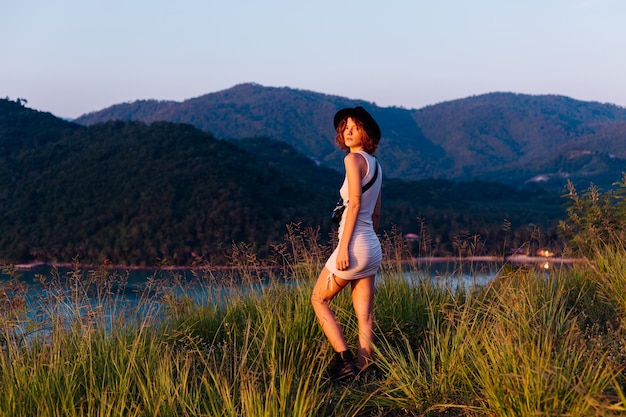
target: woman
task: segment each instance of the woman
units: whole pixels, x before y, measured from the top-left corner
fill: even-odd
[[[352,378],[361,370],[367,367],[372,353],[373,329],[373,301],[375,276],[382,259],[381,246],[375,231],[378,226],[381,197],[382,171],[376,159],[373,155],[377,149],[381,134],[378,124],[366,110],[360,107],[339,110],[334,117],[334,125],[337,132],[335,140],[339,147],[348,152],[344,160],[346,175],[339,193],[346,205],[339,224],[339,244],[327,261],[319,276],[312,293],[312,304],[323,331],[336,352],[334,361],[330,369],[330,380],[337,381]],[[358,322],[358,360],[357,364],[348,346],[341,327],[330,307],[331,301],[347,284],[351,285],[352,302]],[[367,189],[363,191],[365,184]]]

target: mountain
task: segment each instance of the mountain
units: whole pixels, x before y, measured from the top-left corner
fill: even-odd
[[[240,84],[229,89],[180,102],[145,100],[115,105],[80,117],[75,122],[86,125],[111,120],[168,121],[191,124],[220,138],[270,137],[288,143],[300,152],[337,170],[342,169],[342,153],[335,147],[331,118],[339,108],[361,105],[367,108],[380,124],[383,136],[378,156],[390,177],[413,180],[432,178],[468,181],[473,179],[492,180],[514,184],[537,181],[561,190],[567,178],[584,187],[591,181],[607,185],[620,178],[626,162],[626,109],[614,105],[580,101],[557,95],[536,96],[510,93],[491,93],[437,104],[420,109],[407,109],[395,107],[380,107],[368,102],[284,87],[266,87],[256,84]]]
[[[148,125],[141,122],[112,122],[85,127],[55,119],[5,100],[0,102],[0,112],[5,123],[0,124],[0,148],[14,150],[0,155],[1,179],[0,259],[23,261],[34,259],[69,261],[76,256],[83,260],[155,265],[158,259],[167,258],[178,264],[190,263],[194,253],[207,255],[209,259],[224,262],[223,255],[233,243],[254,244],[260,253],[267,253],[271,245],[281,240],[289,222],[301,223],[303,227],[320,225],[329,231],[331,222],[325,215],[334,201],[336,184],[341,182],[341,175],[333,170],[331,175],[306,157],[291,152],[291,156],[303,171],[314,169],[333,184],[318,181],[316,187],[302,187],[300,181],[282,177],[269,161],[259,159],[231,142],[219,140],[189,125],[159,122]]]
[[[368,108],[383,127],[395,126],[384,131],[385,145],[379,156],[386,165],[386,173],[392,177],[425,178],[432,176],[432,170],[438,161],[445,157],[444,151],[427,140],[420,132],[410,112],[402,109],[376,107],[367,102],[295,89],[266,87],[255,84],[242,84],[227,90],[180,102],[140,101],[116,105],[101,111],[82,116],[75,122],[86,125],[111,120],[138,120],[146,122],[165,120],[180,123],[189,123],[222,139],[235,139],[253,137],[267,137],[287,142],[300,152],[337,170],[343,170],[343,154],[334,143],[333,115],[340,108],[362,105]],[[427,164],[423,161],[434,161]]]
[[[423,133],[444,149],[454,162],[448,172],[448,177],[455,178],[470,176],[486,179],[497,179],[502,182],[541,181],[552,180],[562,185],[565,178],[572,178],[575,182],[586,183],[600,179],[605,184],[604,179],[617,180],[626,165],[626,109],[613,105],[579,101],[561,96],[535,96],[507,93],[492,93],[427,107],[414,112],[414,116]]]
[[[165,122],[112,121],[85,126],[58,119],[49,114],[28,109],[18,102],[0,100],[0,261],[15,263],[38,261],[70,262],[76,256],[81,262],[98,263],[108,259],[113,263],[154,266],[163,260],[178,265],[190,265],[198,256],[218,265],[227,263],[235,245],[244,245],[263,258],[271,255],[277,245],[283,244],[288,224],[297,223],[303,229],[310,227],[318,234],[321,243],[328,243],[334,229],[329,216],[336,200],[343,175],[301,153],[284,141],[259,136],[235,140],[221,140],[188,124]],[[475,236],[480,236],[480,253],[502,253],[503,249],[521,246],[536,234],[529,224],[541,225],[548,239],[554,239],[554,224],[564,215],[560,195],[535,187],[517,187],[485,181],[457,182],[440,179],[413,181],[388,177],[385,169],[380,234],[413,233],[422,235],[421,247],[431,255],[459,254],[462,248],[476,244]],[[510,223],[509,232],[503,233],[502,223]]]

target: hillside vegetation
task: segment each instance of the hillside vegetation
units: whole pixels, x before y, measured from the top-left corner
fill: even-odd
[[[169,121],[189,123],[220,138],[268,137],[287,142],[303,154],[322,162],[337,170],[341,169],[341,154],[333,144],[332,117],[339,108],[364,105],[380,124],[383,134],[379,157],[390,177],[413,180],[432,178],[465,181],[479,179],[516,185],[535,180],[558,191],[570,180],[583,188],[591,182],[607,187],[618,177],[626,162],[626,109],[614,105],[580,101],[561,96],[549,95],[537,96],[509,93],[492,93],[441,103],[416,110],[393,107],[379,107],[373,103],[296,89],[267,87],[256,84],[241,84],[229,89],[180,102],[139,101],[115,105],[80,117],[75,121],[86,125],[111,120]]]
[[[0,356],[0,414],[15,416],[122,416],[291,416],[295,417],[330,416],[501,417],[522,416],[623,416],[626,412],[626,259],[624,185],[621,181],[617,195],[572,189],[563,226],[577,246],[576,256],[588,256],[586,263],[548,268],[499,266],[497,276],[481,287],[470,280],[478,277],[471,261],[458,261],[452,273],[430,277],[427,265],[405,265],[398,262],[406,248],[393,236],[382,241],[388,255],[382,266],[374,300],[375,324],[372,364],[351,381],[331,383],[327,371],[334,354],[310,305],[311,290],[324,258],[324,246],[309,234],[290,233],[282,244],[285,268],[268,271],[263,263],[242,256],[236,270],[220,273],[204,263],[188,281],[175,271],[157,271],[138,288],[127,283],[128,276],[104,264],[84,272],[77,263],[65,273],[54,270],[40,279],[44,296],[34,296],[16,270],[3,266],[0,271],[10,276],[10,281],[0,281],[0,330],[2,349]],[[356,351],[358,328],[349,292],[343,291],[333,301],[334,310],[345,329],[349,349]],[[598,210],[609,215],[601,225],[597,221]],[[469,263],[470,281],[463,279]]]
[[[227,264],[237,245],[249,246],[259,257],[266,257],[274,244],[281,241],[290,224],[317,229],[322,241],[330,241],[333,230],[329,216],[337,197],[343,174],[315,162],[284,142],[262,137],[234,141],[220,140],[190,125],[165,122],[108,122],[85,127],[31,110],[16,102],[0,99],[0,147],[8,151],[0,154],[0,231],[0,260],[15,263],[42,261],[68,262],[77,257],[81,262],[98,263],[108,260],[116,264],[155,265],[162,263],[188,265],[201,259],[217,264]],[[421,236],[414,248],[414,255],[462,254],[471,242],[481,254],[491,253],[502,254],[537,238],[537,228],[543,229],[542,244],[555,240],[556,223],[564,215],[560,195],[537,188],[520,189],[502,184],[477,181],[459,183],[446,180],[406,181],[389,177],[383,164],[385,179],[383,189],[384,200],[380,233],[413,233]]]
[[[1,246],[7,259],[22,260],[33,258],[69,260],[76,256],[86,260],[103,261],[102,257],[121,262],[154,264],[159,259],[168,258],[177,263],[188,263],[194,253],[214,256],[234,242],[255,243],[262,251],[283,235],[285,224],[291,221],[312,225],[326,204],[313,189],[298,186],[297,181],[285,181],[269,163],[252,157],[234,144],[219,140],[190,126],[165,123],[152,124],[113,122],[79,129],[41,147],[27,147],[11,160],[13,169],[6,173],[11,181],[3,182],[3,210]],[[306,165],[306,157],[299,164]]]

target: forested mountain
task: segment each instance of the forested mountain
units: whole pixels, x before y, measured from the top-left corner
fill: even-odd
[[[271,243],[279,241],[289,221],[315,226],[321,223],[328,229],[331,221],[320,218],[320,212],[326,212],[334,194],[320,199],[320,190],[331,188],[325,183],[315,187],[301,187],[298,181],[282,178],[269,162],[256,158],[231,142],[217,140],[210,135],[191,126],[162,122],[149,125],[139,122],[111,122],[86,128],[58,120],[56,138],[33,146],[36,137],[45,135],[12,136],[7,128],[1,128],[0,147],[13,147],[20,152],[2,155],[2,211],[0,241],[0,258],[23,261],[32,258],[70,260],[77,255],[83,259],[96,260],[102,257],[121,262],[154,264],[158,258],[168,258],[177,263],[187,263],[193,253],[217,256],[229,245],[240,242],[256,243],[261,251],[266,251]],[[38,122],[47,115],[23,109],[21,120],[33,127],[41,123],[47,131],[52,125]],[[313,162],[302,156],[294,156],[304,171],[308,166],[317,168]],[[16,108],[16,104],[3,100],[0,114],[6,108]],[[335,183],[340,181],[339,174],[334,171]]]
[[[229,89],[180,102],[139,101],[116,105],[78,118],[76,122],[87,125],[108,120],[139,120],[149,122],[164,120],[191,124],[220,138],[269,137],[287,142],[302,153],[339,170],[342,156],[333,144],[332,116],[340,107],[364,105],[381,124],[383,136],[379,157],[390,177],[415,180],[433,178],[467,181],[474,179],[493,180],[514,184],[536,181],[560,190],[568,177],[580,186],[587,186],[591,181],[606,186],[620,177],[626,161],[626,109],[614,105],[579,101],[567,97],[551,95],[537,96],[509,93],[492,93],[442,103],[415,110],[393,107],[380,107],[372,103],[297,89],[266,87],[255,84],[241,84]]]
[[[454,162],[448,173],[452,179],[470,175],[485,179],[495,178],[503,182],[518,182],[532,180],[542,182],[549,180],[561,186],[567,177],[582,186],[591,181],[607,185],[619,178],[622,170],[626,169],[626,109],[612,105],[579,101],[561,96],[535,96],[505,93],[493,93],[427,107],[415,112],[414,116],[423,133],[433,141],[443,147],[448,155],[453,155]]]
[[[373,108],[369,103],[347,99],[342,97],[286,88],[269,88],[254,84],[242,84],[228,90],[203,96],[180,103],[168,101],[162,102],[151,100],[120,104],[107,109],[78,118],[76,122],[87,125],[110,120],[136,120],[150,122],[165,120],[180,123],[189,123],[222,139],[235,139],[255,137],[266,137],[284,141],[302,153],[337,170],[342,170],[343,153],[335,146],[332,119],[335,112],[340,108],[357,105],[367,106],[384,128],[388,124],[386,120],[393,121],[399,131],[385,130],[385,146],[379,156],[386,163],[388,175],[401,178],[401,173],[408,173],[408,178],[429,178],[434,173],[429,167],[435,167],[438,161],[445,157],[443,150],[431,144],[420,134],[410,113],[400,109]]]
[[[318,164],[283,141],[263,137],[245,138],[235,141],[221,140],[188,124],[165,122],[105,122],[86,127],[26,108],[20,102],[0,101],[0,262],[52,261],[67,262],[77,256],[81,262],[101,262],[108,259],[117,264],[156,265],[161,258],[178,265],[189,265],[197,255],[214,263],[223,264],[233,244],[253,245],[261,256],[267,255],[274,244],[282,242],[288,224],[294,222],[304,227],[319,227],[321,240],[329,240],[332,228],[329,215],[334,205],[342,178],[342,173]],[[389,178],[385,169],[384,200],[380,234],[391,232],[395,228],[401,233],[423,233],[431,254],[459,253],[464,240],[479,236],[485,251],[496,253],[527,242],[533,232],[530,223],[540,225],[549,233],[563,213],[559,195],[536,188],[521,189],[496,183],[435,180],[412,181]],[[504,233],[502,225],[510,221],[511,227]]]

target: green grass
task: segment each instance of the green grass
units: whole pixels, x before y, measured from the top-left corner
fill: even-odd
[[[624,323],[626,304],[626,253],[623,248],[601,247],[589,264],[567,269],[508,268],[485,288],[455,288],[443,281],[437,286],[417,268],[400,264],[402,244],[393,238],[385,238],[386,259],[393,260],[382,268],[375,301],[376,332],[375,371],[349,385],[332,385],[323,376],[333,352],[321,331],[310,304],[310,293],[326,248],[315,248],[313,236],[291,230],[285,245],[277,248],[283,273],[266,269],[242,246],[238,263],[242,269],[220,288],[209,266],[198,274],[192,288],[172,272],[170,279],[151,279],[137,306],[120,303],[125,277],[110,272],[105,265],[94,271],[81,271],[77,266],[67,274],[54,274],[43,281],[48,293],[32,300],[15,270],[6,265],[3,272],[13,277],[0,288],[0,415],[15,416],[435,416],[621,415],[626,414],[623,376],[626,354]],[[356,325],[347,290],[332,302],[350,343],[355,348]],[[193,292],[202,288],[203,300]]]

